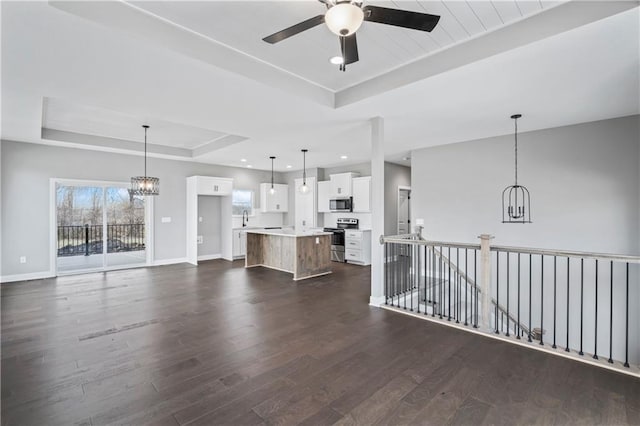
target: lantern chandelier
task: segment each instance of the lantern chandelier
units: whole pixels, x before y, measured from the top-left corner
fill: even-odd
[[[520,113],[510,116],[514,120],[515,126],[515,184],[507,187],[503,190],[502,197],[502,223],[531,223],[530,210],[530,195],[528,189],[524,186],[518,184],[518,133],[517,120],[522,117]]]
[[[159,195],[159,178],[147,176],[147,131],[149,127],[148,125],[141,125],[144,129],[144,176],[136,176],[131,178],[131,187],[129,191],[130,196],[138,195],[139,196],[148,196]]]

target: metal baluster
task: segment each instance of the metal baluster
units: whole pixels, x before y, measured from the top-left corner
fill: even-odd
[[[552,348],[557,348],[556,343],[556,315],[557,311],[556,304],[556,297],[557,291],[556,293],[557,281],[557,272],[556,274],[557,268],[556,269],[557,263],[556,261],[558,257],[554,256],[554,285],[553,306],[554,306],[553,311],[553,343]]]
[[[630,367],[629,362],[629,303],[629,264],[627,261],[626,266],[626,308],[625,331],[625,361],[624,366],[628,368]]]
[[[448,270],[447,280],[448,294],[448,321],[452,320],[451,319],[451,247],[448,247],[448,254],[447,258]]]
[[[475,301],[475,313],[474,328],[478,328],[479,305],[478,298],[479,300],[479,291],[477,285],[477,251],[478,250],[474,249],[474,279],[475,287],[474,285]]]
[[[442,256],[443,252],[442,250],[442,246],[440,246],[439,267],[439,283],[440,291],[439,318],[443,320],[443,313],[444,307],[443,300],[444,294],[443,281],[444,283],[443,276],[443,261]]]
[[[531,334],[532,328],[532,254],[529,254],[529,315],[528,338],[528,342],[532,342],[532,338]]]
[[[411,254],[411,259],[410,265],[414,270],[412,275],[409,271],[409,275],[410,280],[409,285],[410,290],[411,288],[410,296],[410,300],[411,306],[410,311],[413,312],[413,293],[414,285],[415,281],[414,280],[416,273],[416,260],[414,256],[415,254],[415,250],[416,246],[414,245],[415,246],[410,246],[411,248],[410,252]]]
[[[432,252],[431,259],[432,257],[431,265],[432,271],[431,282],[431,286],[432,300],[431,298],[432,306],[432,317],[435,317],[436,299],[436,291],[435,286],[436,278],[435,280],[436,272],[436,265],[435,267],[436,261],[435,246],[433,246],[432,248]]]
[[[566,308],[567,314],[566,327],[566,346],[565,351],[568,352],[570,351],[569,346],[569,336],[570,316],[569,318],[570,308],[569,304],[570,300],[570,259],[571,258],[567,257],[567,304]]]
[[[583,296],[584,286],[584,258],[581,258],[580,281],[580,339],[580,348],[579,355],[584,355],[583,348],[583,312],[584,300]]]
[[[609,335],[610,339],[610,343],[609,347],[610,351],[608,362],[613,364],[612,353],[612,332],[613,310],[613,261],[611,261],[610,264],[610,333]]]
[[[595,300],[594,333],[594,353],[593,358],[598,360],[597,349],[597,345],[598,337],[597,333],[598,329],[597,325],[598,317],[598,267],[599,263],[597,258],[595,261]]]
[[[521,322],[520,311],[520,280],[521,282],[520,275],[520,253],[518,253],[517,256],[517,329],[516,338],[519,339],[521,338],[521,330],[520,326]]]
[[[461,279],[462,281],[461,275],[459,272],[456,272],[457,282],[457,289],[455,289],[457,293],[457,302],[454,306],[454,312],[456,319],[456,323],[460,323],[459,319],[461,315],[460,311],[461,305]],[[457,271],[459,271],[460,267],[459,248],[456,248],[456,261]]]
[[[541,255],[541,301],[540,305],[541,315],[541,319],[540,324],[541,322],[540,333],[540,345],[544,345],[543,341],[543,337],[544,329],[543,325],[544,315],[543,317],[544,309],[543,310],[544,305],[544,255]]]
[[[465,248],[465,281],[464,285],[465,313],[465,321],[464,325],[468,327],[468,310],[467,305],[468,299],[467,295],[468,279],[468,250],[469,249]]]
[[[407,284],[407,277],[408,273],[407,260],[408,260],[406,255],[407,253],[407,246],[403,244],[402,251],[402,260],[403,258],[402,265],[402,290],[404,298],[404,309],[406,310],[407,306],[406,304]]]
[[[385,242],[383,246],[384,254],[384,274],[385,278],[384,280],[385,284],[384,289],[385,287],[385,305],[388,305],[388,287],[389,275],[388,271],[389,269],[388,256],[387,258],[388,252],[387,248],[389,244]]]
[[[499,275],[500,271],[499,266],[499,262],[500,252],[496,250],[496,298],[495,317],[496,329],[495,333],[499,335],[499,326],[498,322],[499,318],[498,314],[499,312]]]
[[[506,251],[507,263],[507,281],[506,286],[507,300],[507,304],[506,321],[507,319],[506,336],[509,337],[510,335],[509,327],[510,303],[510,253]]]

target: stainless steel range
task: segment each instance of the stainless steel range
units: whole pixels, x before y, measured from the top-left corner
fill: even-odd
[[[358,229],[358,219],[350,218],[337,218],[337,228],[324,227],[324,232],[333,232],[331,250],[331,260],[338,262],[345,262],[345,229]]]

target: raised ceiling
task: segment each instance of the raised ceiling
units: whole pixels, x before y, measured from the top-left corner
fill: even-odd
[[[367,1],[366,5],[376,5],[438,15],[442,17],[435,29],[430,33],[365,22],[357,33],[360,61],[348,66],[348,72],[340,72],[337,66],[329,64],[329,58],[340,53],[338,38],[323,24],[273,45],[262,42],[263,37],[326,11],[326,7],[317,0],[304,1],[236,1],[192,2],[150,1],[132,2],[137,7],[259,59],[332,91],[339,91],[388,72],[425,56],[512,23],[561,3],[557,1],[521,0],[469,1],[452,0],[440,1]]]
[[[301,148],[309,148],[308,167],[322,167],[370,160],[370,118],[380,116],[385,122],[385,152],[388,159],[398,159],[414,149],[512,133],[511,113],[521,112],[524,116],[519,125],[522,132],[640,113],[638,2],[567,2],[424,57],[390,72],[334,93],[268,63],[120,1],[94,2],[72,2],[62,5],[57,2],[2,2],[2,139],[140,154],[140,143],[123,143],[121,137],[139,141],[139,118],[226,134],[203,149],[171,148],[151,155],[242,167],[242,157],[256,168],[270,169],[269,155],[277,156],[276,171],[291,163],[294,170],[302,167]],[[63,130],[49,131],[43,123],[43,102],[47,98],[115,112],[126,128],[113,133],[84,114]],[[197,137],[183,143],[197,144]]]
[[[148,138],[149,145],[161,145],[192,150],[202,147],[227,135],[222,132],[157,119],[153,117],[138,117],[123,113],[93,106],[80,104],[66,99],[45,98],[43,102],[43,113],[42,128],[64,132],[70,132],[93,136],[103,137],[135,142],[144,142],[143,124],[149,125]]]

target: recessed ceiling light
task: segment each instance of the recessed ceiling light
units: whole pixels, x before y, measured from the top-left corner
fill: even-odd
[[[410,156],[406,156],[402,158],[404,161],[408,161],[412,159],[411,158]]]
[[[287,170],[288,169],[291,169],[292,167],[292,165],[286,165]]]
[[[250,165],[245,166],[248,168],[252,168],[254,166]]]
[[[343,160],[347,159],[349,157],[345,155],[342,155],[340,158]]]
[[[243,157],[240,161],[242,162],[246,162],[247,160],[244,158]]]
[[[334,56],[329,59],[330,63],[335,65],[339,65],[343,64],[344,60],[342,56]]]

